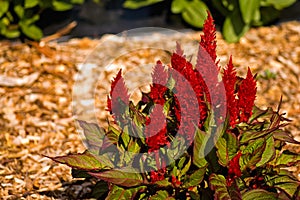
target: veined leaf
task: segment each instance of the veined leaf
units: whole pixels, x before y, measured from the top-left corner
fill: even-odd
[[[242,155],[239,161],[240,166],[241,170],[243,170],[247,167],[251,168],[255,167],[257,163],[261,160],[266,144],[264,139],[262,138],[259,139],[251,143],[243,150],[242,151]]]
[[[210,188],[215,191],[214,198],[220,200],[230,200],[231,198],[227,189],[226,182],[226,180],[224,176],[223,175],[219,175],[212,173],[209,178],[210,184]]]
[[[81,128],[83,129],[87,145],[89,150],[93,153],[98,154],[101,147],[103,143],[103,140],[105,136],[105,131],[104,129],[99,127],[96,123],[90,123],[80,120],[78,120],[78,122]]]
[[[145,186],[143,186],[131,188],[123,188],[116,185],[113,185],[111,189],[106,198],[106,200],[122,200],[135,199],[136,194],[141,190],[143,190],[147,187]]]
[[[298,154],[288,151],[290,150],[286,150],[282,152],[276,160],[275,165],[278,166],[290,166],[295,165],[295,164],[300,162],[300,154]]]
[[[175,200],[175,198],[169,196],[169,193],[165,190],[159,190],[156,194],[150,197],[149,200],[163,200],[161,199],[168,200]]]
[[[88,151],[83,152],[85,153],[79,154],[72,154],[64,156],[50,157],[49,158],[55,161],[60,163],[65,164],[73,168],[81,169],[86,170],[99,170],[112,168],[115,166],[111,162],[106,156],[102,155],[96,155]]]
[[[236,137],[233,133],[227,132],[228,133],[224,133],[224,137],[226,138],[220,137],[216,143],[216,148],[218,149],[217,154],[217,155],[219,159],[219,163],[223,166],[227,166],[230,160],[235,156],[237,151],[238,151],[238,141]]]
[[[287,194],[288,194],[290,199],[293,199],[293,196],[300,197],[300,183],[295,181],[293,182],[288,182],[276,184],[274,187],[279,189],[279,190],[283,191]]]
[[[109,170],[101,172],[89,172],[90,175],[95,176],[95,177],[108,182],[121,186],[130,187],[138,186],[143,184],[144,182],[143,178],[139,172],[133,173],[125,172],[120,170],[114,169],[110,170]]]
[[[224,138],[220,137],[216,143],[217,153],[218,159],[219,157],[218,161],[221,165],[225,167],[226,166],[228,165],[229,161],[229,156],[228,156],[226,140]]]
[[[210,135],[210,134],[205,132],[198,129],[197,128],[194,141],[193,152],[193,162],[197,167],[201,168],[205,166],[206,166],[207,162],[205,159],[205,147]]]
[[[189,169],[190,168],[192,159],[189,157],[188,158],[188,162],[183,166],[181,167],[183,168],[180,168],[180,164],[179,162],[178,166],[180,170],[178,177],[179,176],[180,177],[185,175]],[[185,158],[184,156],[183,158]]]
[[[188,188],[192,186],[198,186],[202,181],[206,172],[206,170],[207,166],[205,166],[201,168],[192,173],[187,179],[184,184],[183,187]]]
[[[277,195],[277,194],[269,192],[265,190],[259,189],[256,189],[248,191],[243,194],[242,195],[242,199],[245,200],[255,200],[253,199],[258,200],[278,200]]]
[[[273,132],[273,137],[275,140],[279,140],[285,142],[296,144],[300,144],[300,142],[295,140],[292,135],[292,134],[286,131],[282,130],[277,130]]]
[[[266,146],[262,154],[262,156],[259,162],[257,163],[256,164],[257,167],[261,166],[265,164],[271,160],[275,157],[275,152],[274,141],[273,137],[269,137],[266,141]]]
[[[165,179],[164,179],[160,181],[156,181],[155,184],[156,185],[160,187],[168,187],[172,186],[172,183]]]

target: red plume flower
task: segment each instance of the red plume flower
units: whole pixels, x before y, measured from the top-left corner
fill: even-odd
[[[150,115],[150,120],[151,120],[150,124],[145,127],[145,129],[146,143],[149,148],[148,152],[151,152],[158,149],[162,146],[166,145],[168,143],[167,134],[166,120],[164,115],[163,112],[163,107],[159,105],[155,106],[151,114]]]
[[[236,77],[236,72],[234,67],[232,63],[232,57],[230,57],[230,59],[226,69],[224,69],[223,76],[223,81],[225,88],[226,92],[227,106],[227,111],[229,115],[229,122],[231,127],[234,128],[237,122],[238,116],[237,104],[237,100],[235,96],[235,86],[237,78]]]
[[[250,117],[252,114],[252,110],[253,108],[257,90],[256,86],[256,82],[251,72],[250,68],[248,68],[247,76],[246,77],[242,82],[239,88],[238,93],[238,98],[239,98],[238,102],[239,114],[240,118],[240,122],[247,122]]]
[[[242,154],[241,152],[238,152],[235,157],[232,158],[229,163],[228,168],[227,184],[229,187],[233,183],[235,178],[241,177],[241,171],[239,163],[239,160]]]
[[[149,97],[157,104],[163,105],[165,101],[164,96],[164,95],[168,88],[166,86],[167,79],[168,75],[164,69],[164,67],[160,61],[159,60],[154,68],[152,75],[152,80],[153,84],[150,87],[150,92]]]
[[[214,62],[216,62],[216,41],[216,30],[213,18],[209,12],[207,12],[208,14],[207,18],[205,21],[203,28],[203,35],[201,35],[201,39],[200,44],[208,53],[211,57]]]
[[[107,98],[107,109],[109,112],[114,114],[114,119],[119,118],[123,109],[120,108],[124,106],[125,105],[129,105],[129,99],[128,90],[126,86],[125,85],[124,80],[121,74],[122,73],[122,69],[120,69],[117,75],[113,80],[111,84],[111,89],[110,94]]]

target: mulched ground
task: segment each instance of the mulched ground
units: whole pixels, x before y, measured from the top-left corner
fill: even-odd
[[[160,59],[167,63],[169,59],[168,50],[172,51],[175,46],[175,41],[179,41],[186,50],[187,57],[196,52],[199,33],[192,32],[181,35],[171,35],[167,36],[156,34],[137,39],[131,38],[109,40],[107,35],[100,39],[72,39],[67,42],[46,42],[25,44],[0,41],[0,106],[0,158],[0,198],[7,199],[77,199],[90,191],[92,182],[81,182],[77,179],[72,179],[69,168],[51,161],[42,155],[54,156],[84,151],[85,148],[76,129],[74,118],[78,118],[84,113],[87,120],[93,120],[93,113],[89,115],[87,111],[91,106],[88,101],[94,98],[97,112],[96,119],[100,122],[104,120],[106,115],[104,111],[107,90],[111,79],[121,65],[127,71],[130,81],[127,84],[133,88],[137,87],[131,81],[140,80],[149,68],[141,67]],[[262,107],[268,106],[277,107],[281,94],[283,98],[282,110],[294,121],[286,128],[300,141],[300,51],[300,22],[290,22],[275,26],[252,29],[236,44],[227,44],[218,33],[218,54],[221,66],[225,66],[230,55],[233,55],[233,62],[241,76],[245,76],[248,65],[258,76],[258,95],[256,104]],[[90,64],[91,74],[84,74],[81,67],[83,63]],[[136,49],[130,53],[116,57],[116,53],[128,49]],[[75,84],[89,86],[80,90],[72,91]],[[299,174],[299,167],[295,166],[292,170]],[[83,76],[75,83],[75,78],[78,74]],[[140,95],[136,90],[132,98],[136,98]],[[288,146],[295,151],[300,152],[299,148]],[[161,49],[144,49],[149,46],[153,48],[157,46]],[[96,94],[95,98],[93,92],[96,87]]]

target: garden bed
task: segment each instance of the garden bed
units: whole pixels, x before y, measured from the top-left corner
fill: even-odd
[[[128,78],[133,82],[142,78],[138,76],[138,72],[148,68],[137,68],[153,62],[159,59],[168,64],[170,54],[166,51],[173,51],[177,40],[186,50],[187,57],[197,51],[200,32],[190,32],[183,35],[162,35],[158,33],[141,36],[137,39],[129,37],[110,40],[107,35],[100,39],[72,39],[66,42],[47,42],[24,44],[1,41],[0,62],[0,101],[3,106],[0,113],[0,196],[6,199],[77,199],[91,190],[92,181],[79,184],[78,180],[73,180],[68,167],[55,163],[42,155],[55,156],[84,151],[84,146],[78,133],[73,119],[86,112],[90,106],[80,101],[88,102],[93,96],[94,88],[97,88],[95,101],[98,121],[103,122],[106,117],[105,109],[106,93],[111,79],[121,66],[136,75]],[[271,106],[276,108],[282,95],[282,110],[293,120],[287,130],[292,132],[296,140],[300,141],[300,41],[300,22],[289,22],[276,26],[252,29],[236,44],[228,44],[217,34],[218,47],[217,51],[221,66],[225,66],[230,55],[233,55],[233,63],[237,68],[238,74],[245,74],[248,66],[258,75],[258,91],[256,104],[261,107]],[[90,87],[84,89],[82,93],[77,90],[74,97],[72,92],[75,81],[76,74],[80,72],[83,63],[90,64],[93,76],[84,76],[75,83],[89,84]],[[116,58],[115,53],[134,48],[144,49]],[[300,180],[300,167],[291,168]],[[92,115],[85,115],[85,120],[93,120]],[[288,146],[295,151],[300,152],[299,148]],[[93,51],[99,53],[88,56]],[[70,103],[74,100],[75,106]],[[145,49],[150,46],[154,48]]]

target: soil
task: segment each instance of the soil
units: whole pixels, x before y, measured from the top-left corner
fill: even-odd
[[[135,88],[148,89],[144,86],[148,80],[144,75],[151,72],[148,64],[154,64],[157,59],[161,59],[164,63],[168,63],[170,54],[175,48],[177,40],[181,44],[188,58],[195,60],[191,55],[196,53],[200,32],[189,32],[182,34],[176,34],[150,33],[136,37],[127,36],[123,37],[112,37],[106,35],[99,39],[82,38],[78,39],[72,39],[66,42],[48,41],[25,43],[6,41],[0,41],[0,104],[3,105],[0,114],[0,198],[7,199],[77,199],[82,198],[91,191],[93,180],[87,181],[72,178],[69,167],[55,163],[43,155],[54,156],[85,151],[85,146],[73,120],[77,118],[103,123],[107,115],[105,108],[106,95],[112,78],[121,66],[124,69],[126,83],[134,93],[131,98],[136,99],[141,95]],[[244,77],[248,67],[257,74],[258,82],[258,91],[256,103],[260,108],[269,106],[276,108],[282,95],[281,111],[286,113],[287,117],[293,120],[286,129],[294,135],[296,140],[300,141],[300,86],[300,22],[292,21],[275,26],[256,28],[251,29],[238,43],[229,44],[224,41],[219,33],[217,33],[218,46],[217,51],[221,67],[226,65],[231,54],[233,58],[233,63],[237,68],[238,74]],[[300,166],[289,168],[300,178]],[[287,147],[299,153],[300,148],[291,145]],[[133,85],[138,80],[144,80],[144,85]]]

